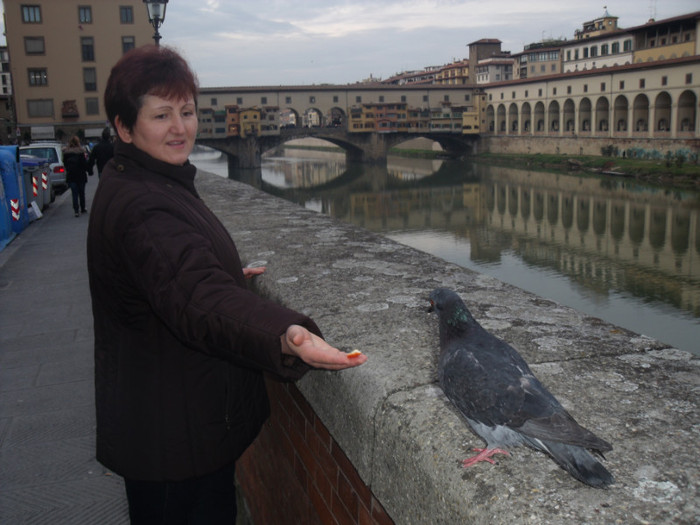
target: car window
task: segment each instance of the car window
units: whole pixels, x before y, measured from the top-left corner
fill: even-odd
[[[32,155],[40,157],[47,160],[50,163],[56,163],[60,162],[57,155],[55,148],[27,148],[22,150]]]

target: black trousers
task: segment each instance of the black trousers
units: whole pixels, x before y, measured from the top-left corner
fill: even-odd
[[[231,464],[211,474],[176,482],[155,482],[124,479],[129,506],[129,514],[132,525],[235,525],[236,519],[235,461]]]
[[[72,195],[73,208],[76,214],[86,209],[85,187],[86,183],[76,182],[70,182],[69,185]]]

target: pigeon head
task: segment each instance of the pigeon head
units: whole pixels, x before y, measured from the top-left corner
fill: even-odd
[[[429,295],[430,305],[429,311],[435,312],[438,315],[441,339],[449,335],[455,335],[467,331],[470,327],[478,325],[477,324],[459,295],[455,291],[444,288],[437,288]]]

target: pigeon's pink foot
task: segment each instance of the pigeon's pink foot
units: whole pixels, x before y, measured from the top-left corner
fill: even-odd
[[[494,464],[494,460],[490,457],[495,454],[500,454],[511,455],[507,451],[497,448],[491,449],[485,448],[483,449],[477,448],[472,449],[480,453],[470,458],[465,459],[462,464],[463,468],[469,467],[479,462],[484,461]]]

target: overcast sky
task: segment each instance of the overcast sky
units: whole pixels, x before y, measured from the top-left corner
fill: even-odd
[[[201,87],[299,85],[326,83],[341,84],[359,81],[371,76],[385,79],[399,72],[450,63],[455,59],[468,58],[468,43],[484,38],[497,38],[503,42],[502,49],[517,53],[526,45],[547,38],[571,38],[584,22],[602,16],[606,6],[609,13],[619,18],[618,25],[624,28],[644,24],[652,16],[659,20],[700,10],[699,0],[612,0],[592,1],[514,0],[169,0],[160,45],[172,45],[182,52],[197,72]]]

